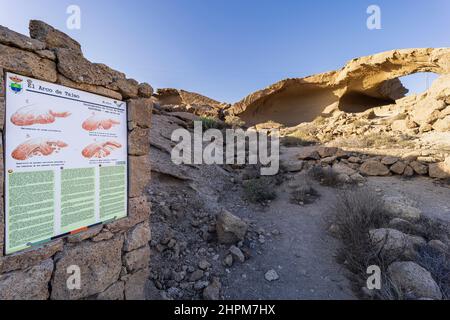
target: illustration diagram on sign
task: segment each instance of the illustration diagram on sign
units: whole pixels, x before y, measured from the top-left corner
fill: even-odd
[[[21,144],[13,151],[11,155],[14,159],[22,161],[26,160],[34,156],[49,156],[60,151],[60,149],[68,146],[65,142],[56,140],[52,140],[44,138],[38,138],[32,139],[26,141]]]
[[[19,126],[29,126],[37,124],[50,124],[55,122],[57,118],[65,118],[70,116],[71,114],[70,112],[62,111],[57,111],[50,109],[46,109],[37,107],[33,105],[29,105],[31,106],[26,106],[19,109],[11,116],[11,121],[14,125]]]
[[[119,149],[123,146],[122,145],[116,141],[108,140],[110,141],[96,142],[89,145],[85,148],[83,149],[82,154],[84,157],[89,159],[94,158],[104,158],[110,155],[113,150]]]
[[[82,127],[84,129],[88,131],[93,131],[101,129],[106,130],[110,130],[113,126],[117,125],[121,125],[119,121],[113,119],[107,118],[97,115],[94,114],[83,122]]]

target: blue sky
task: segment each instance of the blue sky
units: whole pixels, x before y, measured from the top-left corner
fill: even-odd
[[[398,48],[421,47],[450,47],[450,0],[411,1],[407,0],[356,0],[350,1],[316,0],[312,1],[289,0],[155,0],[148,1],[136,0],[121,1],[101,0],[90,1],[62,0],[19,1],[0,0],[0,24],[22,33],[28,34],[28,20],[41,19],[72,36],[82,44],[85,56],[92,61],[104,63],[142,82],[146,81],[156,88],[173,87],[201,93],[221,101],[234,102],[254,91],[287,77],[301,77],[340,68],[344,63],[352,58]],[[72,4],[79,5],[82,13],[80,30],[67,30],[66,25],[66,7]],[[381,7],[382,30],[368,30],[366,26],[367,8],[371,3]],[[407,84],[413,91],[424,90],[425,77],[416,76],[409,79]]]

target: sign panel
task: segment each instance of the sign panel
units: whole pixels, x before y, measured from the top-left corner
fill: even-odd
[[[127,213],[127,123],[126,104],[120,101],[46,82],[33,79],[10,73],[6,73],[6,84],[5,145],[4,148],[5,170],[5,253],[10,254],[96,224],[125,217]]]

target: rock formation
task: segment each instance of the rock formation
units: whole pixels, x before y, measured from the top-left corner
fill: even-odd
[[[433,72],[441,75],[450,73],[450,49],[446,48],[437,49],[425,48],[414,49],[394,50],[352,60],[339,70],[302,78],[285,79],[257,92],[251,94],[242,100],[236,103],[228,110],[229,114],[238,116],[248,124],[252,125],[270,120],[291,126],[310,121],[323,113],[338,109],[349,112],[359,112],[374,107],[392,103],[397,99],[404,97],[407,91],[398,79],[399,77],[419,72]]]

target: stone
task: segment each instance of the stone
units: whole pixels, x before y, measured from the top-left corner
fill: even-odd
[[[80,44],[66,34],[56,29],[42,21],[36,20],[31,20],[29,24],[29,29],[31,38],[36,39],[46,44],[47,47],[51,49],[60,48],[65,48],[70,49],[78,53],[78,54],[82,54]]]
[[[103,64],[92,63],[86,59],[79,53],[70,49],[63,48],[59,48],[55,50],[58,62],[57,65],[58,71],[65,77],[75,82],[99,86],[106,86],[113,90],[117,88],[109,86],[116,80],[125,78],[124,74],[114,70]]]
[[[137,98],[138,96],[138,88],[139,84],[136,80],[132,79],[128,79],[120,78],[112,83],[113,88],[117,87],[118,90],[122,95],[124,99]]]
[[[229,249],[229,251],[232,255],[234,259],[232,260],[236,260],[242,263],[245,261],[245,257],[242,251],[237,247],[233,245]]]
[[[403,174],[405,170],[407,165],[403,162],[402,161],[398,161],[390,167],[390,171],[391,171],[396,174],[401,175]]]
[[[407,165],[403,173],[403,176],[408,177],[410,177],[414,176],[414,172],[413,168],[408,165],[408,167]]]
[[[372,160],[368,160],[362,164],[360,168],[360,172],[364,175],[369,176],[385,176],[389,175],[389,170],[385,165],[378,161]]]
[[[150,248],[149,246],[145,246],[143,247],[138,249],[127,253],[124,255],[124,264],[129,272],[133,272],[140,269],[148,268],[150,259]]]
[[[233,264],[233,258],[231,254],[230,254],[226,256],[223,261],[223,265],[227,267],[231,267]]]
[[[115,301],[116,300],[124,300],[124,295],[125,285],[123,281],[118,281],[110,286],[110,287],[103,292],[97,295],[96,299],[99,300]]]
[[[349,176],[357,173],[357,171],[342,163],[335,163],[332,167],[333,171],[334,171],[339,174],[343,174]]]
[[[354,163],[361,163],[362,161],[359,157],[353,156],[349,157],[347,160],[349,161],[347,162]]]
[[[149,269],[143,269],[133,274],[126,280],[125,287],[125,300],[146,300],[145,290],[148,284],[149,280],[148,281],[149,275]]]
[[[398,230],[404,233],[409,233],[417,228],[410,222],[406,220],[399,218],[394,218],[390,220],[389,224],[389,228]]]
[[[88,297],[105,291],[111,285],[118,280],[122,266],[122,257],[121,257],[123,242],[123,236],[118,236],[110,240],[95,243],[86,241],[72,246],[67,246],[63,252],[57,254],[56,259],[55,270],[51,284],[52,288],[51,299],[56,300],[76,300]],[[80,267],[81,277],[81,290],[69,290],[65,284],[70,274],[67,273],[68,267],[74,265]]]
[[[147,246],[151,238],[151,232],[150,227],[148,222],[144,222],[135,226],[133,229],[126,233],[124,245],[123,251],[127,252],[132,251],[144,246]]]
[[[145,193],[145,190],[150,181],[151,169],[150,158],[147,154],[143,156],[129,156],[129,195],[131,198],[140,196]]]
[[[39,50],[34,52],[42,58],[48,59],[54,61],[56,60],[56,55],[53,51],[47,50]]]
[[[202,279],[204,275],[204,271],[199,269],[195,271],[189,276],[189,281],[192,282],[198,281],[198,280]]]
[[[31,51],[37,51],[46,49],[46,43],[33,39],[21,34],[11,30],[3,26],[0,26],[0,43],[10,46],[17,47],[24,50]]]
[[[428,166],[425,165],[417,161],[411,161],[409,165],[414,171],[415,172],[420,175],[426,175],[428,172]]]
[[[441,241],[439,240],[433,239],[435,240],[431,240],[428,242],[428,246],[429,246],[435,250],[442,253],[447,254],[449,251],[449,246],[448,246]]]
[[[104,229],[102,229],[104,230],[97,235],[91,239],[94,242],[98,242],[108,240],[114,237],[114,234],[108,230]]]
[[[417,246],[424,243],[423,238],[410,236],[399,231],[394,229],[386,228],[382,228],[380,229],[374,229],[369,231],[370,239],[371,243],[377,251],[379,251],[385,259],[391,260],[395,260],[399,258],[406,258],[410,259],[415,257],[416,251]]]
[[[444,179],[450,178],[450,158],[449,158],[444,162],[435,163],[429,164],[428,170],[429,168],[429,176],[433,178]]]
[[[357,183],[361,183],[365,181],[365,178],[361,175],[358,173],[356,173],[352,175],[351,174],[350,179],[353,181]]]
[[[450,131],[450,115],[449,115],[445,117],[445,118],[437,120],[432,126],[434,130],[441,132],[446,132]]]
[[[154,91],[152,87],[152,86],[147,83],[140,83],[138,87],[138,96],[141,97],[145,98],[149,98],[153,95]]]
[[[93,93],[104,96],[120,101],[122,100],[122,95],[119,93],[110,89],[101,86],[91,85],[92,84],[78,83],[73,81],[67,78],[60,74],[58,74],[58,76],[57,83],[62,85],[65,86],[76,89]]]
[[[389,165],[388,166],[395,164],[399,159],[396,157],[388,156],[381,158],[381,163],[385,165]]]
[[[279,276],[277,272],[273,269],[270,270],[265,273],[265,280],[269,281],[270,282],[275,281],[279,279]]]
[[[96,236],[102,231],[103,227],[103,225],[98,226],[92,227],[85,231],[74,234],[67,237],[67,241],[70,243],[78,243]]]
[[[221,243],[228,244],[232,244],[244,240],[248,227],[247,223],[246,223],[238,217],[232,214],[226,210],[222,210],[222,212],[218,215],[216,225],[218,240]]]
[[[39,264],[24,271],[16,271],[6,274],[0,275],[0,300],[46,300],[49,296],[49,284],[54,267],[53,261],[51,259],[47,259]]]
[[[335,156],[338,151],[338,148],[334,147],[320,147],[316,149],[321,158],[325,158]]]
[[[212,283],[206,287],[203,291],[202,295],[204,300],[219,300],[220,298],[221,283],[220,282],[218,278],[214,278]]]
[[[400,218],[408,221],[415,222],[421,218],[422,214],[421,210],[406,203],[401,198],[393,197],[386,197],[384,203],[384,207],[386,211],[390,216]]]
[[[143,128],[150,128],[151,124],[152,117],[153,103],[151,99],[133,99],[129,101],[127,106],[128,110],[128,121],[133,123],[136,126]]]
[[[294,160],[290,161],[284,162],[283,161],[282,166],[287,172],[298,172],[302,170],[304,165],[304,162],[300,160]]]
[[[405,132],[407,129],[408,131],[408,121],[406,120],[395,120],[391,125],[392,130],[394,131]]]
[[[209,282],[207,281],[197,281],[194,285],[194,289],[198,291],[202,290],[208,286],[209,284]]]
[[[206,260],[202,260],[198,263],[198,267],[202,270],[206,270],[210,268],[211,266],[211,264]]]
[[[63,251],[63,242],[60,238],[59,240],[52,241],[46,244],[20,252],[11,255],[0,257],[0,274],[5,273],[16,270],[23,269],[30,267],[50,258],[58,252]]]
[[[40,57],[36,54],[28,51],[24,51],[16,48],[10,47],[0,44],[0,67],[1,67],[12,72],[50,82],[55,82],[57,79],[57,74],[55,62]]]
[[[304,149],[303,151],[302,149],[298,155],[298,159],[301,160],[320,160],[320,154],[314,149]]]
[[[139,196],[141,197],[130,198],[128,208],[128,217],[117,220],[108,224],[107,225],[107,229],[114,233],[127,231],[134,226],[140,223],[149,219],[151,210],[151,205],[148,201],[146,196]]]
[[[427,298],[439,300],[442,299],[442,294],[438,286],[428,271],[412,261],[407,261],[405,262],[393,262],[388,268],[388,272],[391,280],[394,284],[401,292],[405,297],[417,299],[420,298]]]
[[[129,145],[128,151],[129,155],[140,156],[149,154],[150,148],[149,135],[150,129],[144,129],[139,127],[135,127],[129,134],[128,139],[128,147]]]

